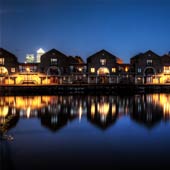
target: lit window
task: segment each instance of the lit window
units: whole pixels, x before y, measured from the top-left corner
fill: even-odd
[[[152,60],[147,60],[147,65],[152,65]]]
[[[3,65],[4,65],[4,58],[0,58],[0,64]]]
[[[79,66],[78,71],[81,72],[82,70],[81,66],[80,68]]]
[[[53,65],[57,65],[57,58],[51,58],[51,64]]]
[[[15,72],[15,68],[11,68],[11,72],[14,73]]]
[[[100,59],[100,64],[102,65],[106,65],[106,59]]]
[[[125,72],[128,72],[128,67],[125,67]]]
[[[137,72],[138,70],[138,73],[141,73],[141,68],[138,68]]]
[[[102,67],[98,69],[97,74],[101,75],[108,74],[109,74],[109,69],[105,67]]]
[[[8,70],[4,67],[0,67],[0,75],[7,75],[8,74]]]
[[[112,69],[113,74],[114,73],[116,72],[116,68],[114,66]]]
[[[94,73],[95,72],[95,68],[91,68],[91,73]]]
[[[170,73],[170,66],[164,66],[164,73]]]

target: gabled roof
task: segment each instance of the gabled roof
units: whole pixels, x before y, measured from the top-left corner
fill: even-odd
[[[56,54],[61,55],[67,57],[66,55],[59,51],[53,48],[54,49],[52,49],[48,51],[41,56],[43,56],[51,54]]]
[[[164,54],[164,55],[160,57],[162,58],[170,58],[170,55],[168,54]]]
[[[158,56],[160,56],[154,52],[150,50],[147,51],[143,54],[150,54]]]
[[[79,56],[74,56],[76,57],[70,56],[68,56],[68,62],[73,65],[77,64],[82,65],[80,64],[84,64],[84,63],[83,59]]]
[[[75,56],[75,58],[79,64],[84,64],[84,63],[83,59],[79,56]]]
[[[111,56],[116,59],[116,62],[120,64],[123,63],[122,59],[119,58],[109,52],[104,49],[101,50],[92,55],[87,58],[87,60],[90,59],[90,58],[95,56],[101,53],[101,54],[104,53],[105,53]]]
[[[144,53],[140,53],[132,57],[131,59],[142,57],[143,55],[150,54],[156,56],[160,57],[159,56],[159,55],[155,53],[151,50],[149,50]]]
[[[0,48],[0,55],[5,55],[6,54],[16,57],[15,55],[8,51],[2,48]]]
[[[164,54],[166,55],[161,56],[161,60],[164,65],[169,65],[170,63],[170,55],[168,54]]]
[[[88,57],[89,58],[90,58],[101,53],[106,53],[116,58],[117,57],[107,51],[103,49],[99,51]]]
[[[68,56],[68,60],[70,64],[76,64],[77,62],[73,56]]]

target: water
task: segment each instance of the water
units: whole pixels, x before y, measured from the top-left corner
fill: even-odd
[[[145,95],[123,96],[58,96],[14,96],[0,97],[0,130],[1,134],[0,145],[0,169],[20,170],[45,169],[86,169],[91,168],[116,169],[139,168],[137,169],[152,168],[159,168],[170,167],[169,161],[170,155],[170,94],[149,94]],[[13,140],[7,138],[3,139],[2,135],[11,136]]]

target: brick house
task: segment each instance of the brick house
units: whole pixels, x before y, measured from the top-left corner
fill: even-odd
[[[87,58],[87,69],[88,79],[88,83],[116,83],[119,81],[118,78],[118,64],[121,64],[122,62],[122,60],[110,53],[105,50],[102,50],[92,55]]]
[[[10,52],[2,48],[0,48],[0,84],[4,83],[2,84],[14,83],[15,79],[10,76],[14,75],[17,71],[18,73],[18,61],[16,56]]]
[[[86,66],[84,62],[81,58],[82,57],[75,56],[77,57],[67,56],[56,49],[52,49],[41,56],[41,61],[39,64],[39,71],[42,73],[46,74],[50,80],[51,83],[58,83],[60,84],[71,83],[76,80],[81,79],[82,79],[82,76],[86,76],[85,71],[86,73]]]
[[[135,56],[130,59],[131,70],[133,74],[135,84],[136,83],[143,83],[141,84],[149,83],[153,83],[154,81],[154,77],[162,72],[162,68],[161,57],[155,53],[150,50],[144,53],[141,53]]]
[[[168,54],[166,54],[161,57],[162,70],[162,74],[158,77],[160,77],[160,83],[170,83],[170,53]]]

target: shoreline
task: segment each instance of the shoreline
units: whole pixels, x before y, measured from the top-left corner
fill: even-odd
[[[45,85],[31,85],[27,84],[29,85],[0,85],[0,95],[20,95],[27,94],[31,95],[38,94],[50,94],[48,95],[55,94],[110,94],[127,95],[136,94],[141,93],[139,94],[152,93],[170,93],[170,84],[120,84],[65,84],[61,85],[57,84]]]

